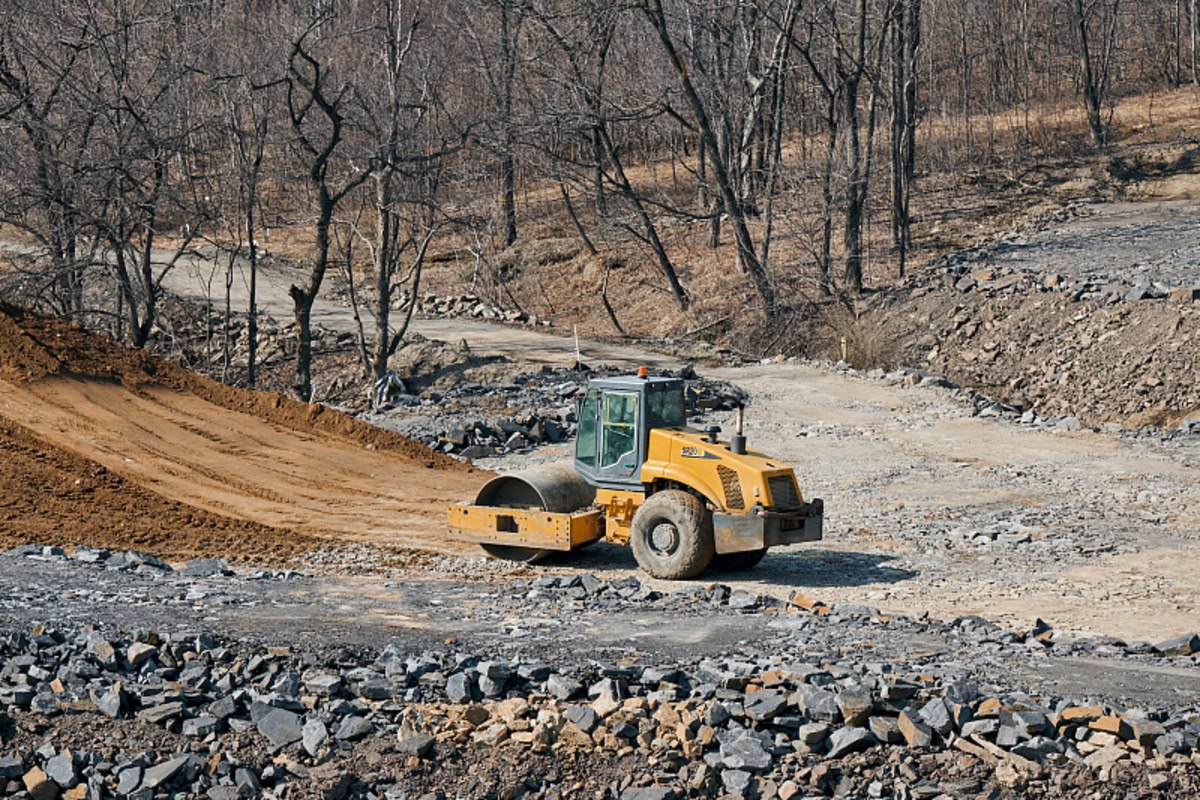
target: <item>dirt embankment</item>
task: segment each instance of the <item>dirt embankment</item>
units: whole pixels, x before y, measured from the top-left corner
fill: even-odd
[[[0,473],[0,549],[30,543],[52,543],[118,549],[136,549],[175,560],[211,555],[235,559],[254,554],[269,563],[286,561],[323,543],[318,538],[209,513],[153,493],[102,466],[32,435],[28,430],[0,416],[0,448],[5,454]]]
[[[193,395],[230,411],[249,414],[301,433],[331,434],[373,449],[390,451],[435,470],[469,470],[471,466],[431,451],[420,443],[320,405],[303,404],[274,393],[250,391],[225,385],[135,349],[124,347],[76,326],[0,303],[0,378],[29,382],[57,376],[68,376],[117,382],[133,392],[146,385],[156,385]]]
[[[0,445],[6,456],[0,464],[0,547],[29,542],[141,549],[173,560],[213,554],[236,560],[282,561],[341,539],[444,549],[439,521],[446,501],[469,495],[481,477],[467,465],[432,452],[422,444],[323,407],[306,405],[275,395],[226,386],[58,321],[0,304]]]

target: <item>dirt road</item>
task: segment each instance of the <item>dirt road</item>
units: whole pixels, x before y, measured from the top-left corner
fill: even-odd
[[[901,386],[804,367],[732,371],[756,401],[749,433],[794,464],[814,491],[824,494],[831,510],[830,544],[839,552],[882,558],[880,578],[865,586],[831,585],[834,596],[863,598],[914,613],[979,614],[1030,623],[1039,615],[1059,626],[1140,640],[1200,630],[1194,566],[1200,556],[1200,474],[1200,441],[1169,447],[1156,439],[1125,439],[1088,432],[1048,432],[969,415],[945,390]],[[783,557],[763,578],[778,579],[790,561]],[[799,567],[806,556],[791,555]]]
[[[454,343],[465,340],[477,355],[500,355],[532,365],[565,366],[574,360],[577,346],[583,361],[633,367],[644,365],[667,368],[675,362],[669,357],[643,348],[525,327],[500,325],[472,319],[415,317],[410,324],[410,331],[426,337]],[[195,301],[224,302],[224,266],[198,255],[186,254],[178,258],[161,282],[165,290]],[[294,305],[288,293],[290,286],[304,281],[303,269],[268,262],[260,265],[256,280],[255,295],[259,313],[283,322],[292,319]],[[322,294],[315,300],[311,314],[311,324],[339,332],[356,333],[358,324],[349,305]],[[246,310],[249,300],[249,274],[247,264],[238,262],[230,291],[231,303],[235,309]],[[29,244],[0,239],[0,253],[24,257],[35,255],[38,251]],[[156,271],[164,268],[175,256],[174,252],[158,248],[154,255]],[[363,309],[363,325],[374,324],[367,309]]]
[[[417,317],[412,320],[410,330],[425,337],[455,343],[465,340],[477,355],[499,355],[531,365],[565,366],[574,360],[576,347],[574,336],[515,326],[505,326],[469,319],[453,318],[426,319]],[[291,319],[293,304],[288,294],[288,287],[303,280],[302,270],[276,264],[261,266],[256,283],[256,299],[261,312],[282,321]],[[213,292],[223,297],[222,272],[214,273],[214,263],[194,256],[181,259],[164,281],[164,287],[177,294],[195,299],[207,298],[211,282]],[[634,367],[642,364],[666,368],[674,363],[671,359],[648,350],[581,337],[578,346],[584,361]],[[322,295],[314,302],[311,323],[339,332],[357,332],[357,324],[350,306]],[[244,263],[237,267],[231,294],[234,307],[247,308],[249,296],[249,276]],[[372,325],[373,321],[364,308],[364,325]]]

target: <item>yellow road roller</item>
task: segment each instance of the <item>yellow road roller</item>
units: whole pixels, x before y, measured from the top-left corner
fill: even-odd
[[[746,569],[760,562],[769,547],[821,540],[823,529],[823,500],[804,500],[792,469],[767,455],[748,449],[743,431],[743,411],[739,407],[736,432],[723,442],[717,427],[700,431],[687,426],[683,380],[648,376],[644,368],[636,375],[592,379],[577,407],[578,428],[573,465],[548,465],[495,477],[481,488],[473,504],[457,503],[448,508],[449,527],[456,538],[477,543],[493,557],[534,562],[551,553],[572,550],[601,540],[630,545],[640,567],[654,578],[691,579],[710,566],[724,570]]]

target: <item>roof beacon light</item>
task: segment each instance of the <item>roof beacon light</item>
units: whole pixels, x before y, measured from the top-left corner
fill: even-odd
[[[644,365],[638,367],[637,376],[638,378],[645,379],[648,377],[648,368]]]

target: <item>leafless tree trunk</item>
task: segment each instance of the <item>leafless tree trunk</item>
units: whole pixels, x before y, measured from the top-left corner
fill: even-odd
[[[488,0],[484,5],[496,11],[495,34],[491,27],[492,20],[475,21],[475,8],[468,6],[463,23],[476,48],[479,68],[496,105],[494,117],[488,127],[494,131],[491,145],[497,154],[501,183],[501,207],[504,247],[511,246],[518,238],[516,204],[516,164],[517,126],[514,103],[518,65],[521,59],[520,42],[529,4],[520,0]]]
[[[860,143],[859,88],[866,69],[865,63],[867,28],[867,0],[858,0],[856,15],[854,45],[850,63],[839,62],[842,82],[842,127],[847,169],[847,199],[843,230],[844,268],[843,282],[855,293],[861,293],[863,286],[862,257],[862,227],[863,211],[866,198],[867,180]]]
[[[243,73],[224,87],[228,136],[230,140],[238,189],[236,210],[230,223],[231,237],[237,245],[231,254],[230,277],[236,260],[242,257],[243,241],[248,272],[247,331],[248,341],[246,382],[253,389],[257,380],[258,329],[257,286],[259,262],[259,247],[260,221],[256,213],[260,202],[260,187],[271,119],[270,108],[275,99],[274,84],[270,82],[255,86],[252,76]]]
[[[714,250],[720,246],[721,236],[721,225],[724,206],[723,196],[719,190],[715,192],[709,192],[709,204],[707,210],[709,218],[708,230],[706,236],[706,245]],[[719,160],[723,166],[728,160],[728,135],[724,126],[718,126],[713,134],[716,138],[715,145],[715,154],[711,160]],[[703,152],[709,152],[702,137],[701,147]]]
[[[323,20],[318,20],[294,41],[289,60],[286,90],[287,107],[295,144],[307,164],[307,179],[316,199],[314,262],[303,285],[291,285],[289,295],[293,301],[298,346],[293,387],[299,398],[307,403],[312,397],[311,361],[312,357],[311,311],[328,267],[331,243],[331,228],[335,211],[342,200],[372,174],[365,165],[337,186],[331,171],[335,154],[343,141],[345,122],[343,107],[350,90],[349,85],[331,86],[328,68],[310,51],[307,40]]]
[[[810,20],[807,40],[798,48],[821,92],[825,142],[821,172],[821,247],[818,259],[820,289],[827,294],[832,289],[832,252],[834,195],[833,182],[840,121],[839,87],[835,86],[831,77],[818,61],[819,56],[814,52],[815,34],[815,20]]]
[[[1198,58],[1198,44],[1200,44],[1200,21],[1197,16],[1198,6],[1198,0],[1191,0],[1190,4],[1189,23],[1190,53],[1190,64],[1193,84],[1200,84],[1200,58]]]
[[[687,310],[690,300],[679,279],[674,267],[658,234],[656,225],[650,217],[641,198],[629,180],[623,166],[622,161],[613,143],[606,126],[601,125],[600,130],[609,163],[613,170],[618,186],[636,213],[644,229],[645,239],[654,253],[664,277],[676,302],[681,310]]]
[[[384,16],[381,22],[383,79],[382,127],[378,144],[381,163],[375,173],[375,241],[373,251],[376,301],[374,347],[370,355],[369,371],[376,380],[386,375],[388,362],[399,342],[393,339],[390,318],[394,278],[406,243],[402,233],[403,224],[399,181],[405,158],[402,122],[409,113],[417,117],[416,125],[425,112],[419,102],[413,110],[408,107],[403,74],[419,23],[417,16],[405,18],[400,2],[385,0]],[[415,289],[419,281],[419,273],[414,278],[414,291],[409,299],[410,306],[419,302]],[[512,230],[515,238],[515,217]]]
[[[1092,65],[1092,52],[1087,35],[1087,15],[1084,11],[1084,0],[1068,0],[1068,9],[1070,13],[1070,25],[1075,33],[1075,53],[1079,60],[1079,79],[1084,89],[1084,106],[1087,110],[1087,127],[1092,131],[1092,144],[1103,149],[1108,139],[1104,130],[1104,121],[1100,115],[1100,90],[1099,81]]]
[[[668,57],[678,68],[680,81],[684,92],[709,153],[712,172],[733,226],[740,263],[750,275],[761,302],[766,310],[773,310],[775,303],[774,289],[758,258],[734,186],[727,172],[706,110],[689,77],[685,64],[675,47],[663,9],[661,0],[649,0],[643,7],[646,16],[656,31]]]
[[[588,252],[591,256],[598,256],[599,252],[583,225],[572,202],[569,191],[560,175],[557,180],[561,196],[565,207],[576,231]]]
[[[892,158],[892,240],[897,253],[899,276],[904,276],[908,249],[911,243],[910,210],[915,172],[915,134],[917,123],[917,58],[920,35],[920,16],[921,0],[896,0],[892,25],[892,119],[891,136]]]

